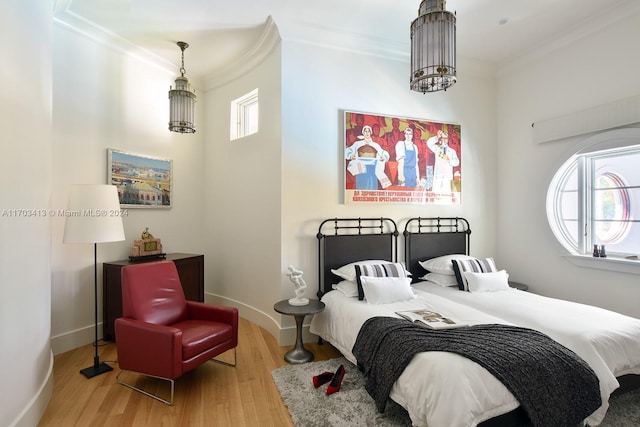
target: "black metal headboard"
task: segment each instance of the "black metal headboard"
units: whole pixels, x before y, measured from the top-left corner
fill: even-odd
[[[414,283],[425,274],[425,270],[417,262],[444,255],[457,254],[469,254],[470,230],[469,223],[466,219],[457,217],[438,217],[426,218],[416,217],[408,220],[403,233],[405,244],[405,261],[407,268],[412,274]]]
[[[320,225],[317,235],[319,248],[319,281],[318,298],[321,298],[323,294],[332,290],[332,285],[337,283],[343,279],[331,273],[331,269],[337,269],[351,262],[367,260],[387,260],[391,262],[397,262],[397,242],[398,232],[396,224],[391,218],[336,218],[324,220]]]

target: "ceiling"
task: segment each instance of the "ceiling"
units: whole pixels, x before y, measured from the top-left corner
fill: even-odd
[[[409,57],[409,30],[411,21],[417,17],[420,0],[244,0],[54,0],[54,12],[56,19],[74,26],[81,22],[87,27],[125,42],[173,66],[179,66],[180,50],[176,45],[176,41],[187,41],[190,46],[185,53],[187,76],[206,76],[241,58],[257,44],[269,16],[287,37],[304,39],[314,31],[329,31],[343,41],[348,37],[370,40],[370,44],[393,44]],[[457,15],[457,55],[484,61],[497,67],[538,48],[585,35],[591,29],[597,29],[640,9],[638,0],[447,0],[446,9]]]

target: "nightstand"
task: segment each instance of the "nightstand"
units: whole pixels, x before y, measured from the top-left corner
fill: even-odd
[[[288,300],[284,300],[280,301],[274,305],[274,310],[279,313],[287,315],[291,315],[295,317],[297,332],[297,338],[294,348],[287,352],[284,357],[286,361],[293,364],[297,364],[309,362],[313,360],[314,356],[312,352],[304,348],[302,336],[302,326],[305,316],[314,314],[323,311],[325,307],[324,303],[320,301],[311,299],[307,305],[300,306],[296,306],[289,304]]]
[[[511,287],[519,290],[526,291],[528,290],[528,285],[521,283],[512,281],[508,281],[509,286]]]

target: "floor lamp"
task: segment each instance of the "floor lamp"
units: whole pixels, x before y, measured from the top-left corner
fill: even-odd
[[[111,371],[112,367],[99,360],[98,351],[98,289],[97,266],[97,243],[121,241],[125,238],[117,190],[114,185],[72,185],[70,193],[68,207],[65,218],[64,243],[81,243],[85,244],[92,243],[94,247],[94,290],[95,338],[94,345],[95,349],[94,364],[80,371],[84,375],[89,378]]]

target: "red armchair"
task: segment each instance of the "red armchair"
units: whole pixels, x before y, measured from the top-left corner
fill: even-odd
[[[238,308],[217,306],[186,300],[175,265],[171,260],[150,263],[132,264],[122,268],[122,281],[123,317],[115,319],[116,342],[120,372],[116,378],[116,382],[170,405],[173,401],[175,379],[225,351],[233,349],[233,363],[223,362],[235,366],[238,337]],[[165,400],[119,379],[123,371],[130,371],[169,381],[171,386],[171,400]]]

